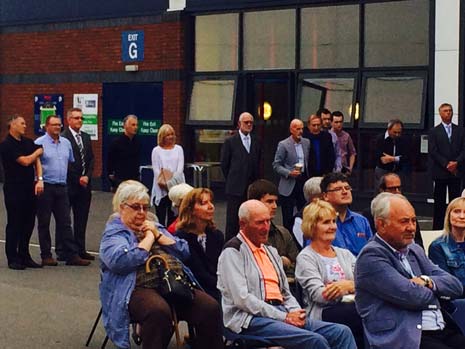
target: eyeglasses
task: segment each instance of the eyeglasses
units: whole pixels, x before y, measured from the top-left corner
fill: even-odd
[[[349,192],[347,191],[352,191],[352,187],[349,185],[345,186],[337,187],[335,188],[326,190],[326,192],[342,192],[343,190]]]
[[[56,127],[62,127],[62,124],[60,123],[52,123],[50,124],[49,125],[49,126]]]
[[[124,203],[124,205],[130,208],[135,211],[140,212],[147,212],[150,206],[146,204],[145,205],[139,204],[130,204]]]
[[[71,119],[79,120],[83,120],[85,118],[81,117],[71,117]]]
[[[243,121],[241,122],[248,125],[252,125],[253,123],[253,121]]]

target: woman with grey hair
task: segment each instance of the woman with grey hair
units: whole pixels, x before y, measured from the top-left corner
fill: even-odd
[[[161,255],[167,261],[169,268],[190,278],[191,274],[183,265],[181,261],[186,259],[189,255],[187,243],[170,235],[163,226],[147,219],[150,198],[144,185],[136,181],[128,180],[120,184],[113,198],[113,213],[106,225],[100,246],[101,272],[100,294],[103,322],[108,336],[118,348],[130,348],[129,337],[129,325],[131,320],[140,324],[140,335],[144,349],[166,349],[173,332],[173,316],[170,305],[147,281],[145,273],[145,263],[151,254]],[[193,348],[222,348],[222,327],[220,307],[215,300],[202,291],[194,288],[194,301],[189,305],[172,304],[178,318],[188,321],[195,329],[196,335],[193,341]]]

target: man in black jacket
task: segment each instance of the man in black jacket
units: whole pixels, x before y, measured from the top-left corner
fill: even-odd
[[[238,132],[234,135],[226,140],[222,147],[221,156],[221,168],[226,181],[225,188],[225,192],[227,196],[227,207],[226,228],[225,235],[226,241],[235,236],[239,230],[238,211],[239,207],[246,199],[247,189],[248,185],[259,178],[259,169],[261,153],[261,148],[259,143],[256,138],[251,136],[254,120],[252,114],[245,112],[240,115],[238,123]]]
[[[317,115],[312,115],[308,117],[307,128],[304,128],[303,137],[309,139],[311,143],[311,147],[308,164],[309,177],[320,176],[333,171],[335,163],[336,157],[331,135],[327,132],[321,132],[322,122],[321,117]]]
[[[465,133],[463,128],[452,123],[453,109],[451,105],[447,103],[443,103],[439,108],[439,112],[442,122],[438,125],[430,130],[428,146],[428,150],[431,161],[431,166],[432,176],[434,183],[434,190],[433,194],[434,202],[433,227],[435,230],[443,228],[444,218],[446,207],[446,198],[447,188],[449,191],[449,201],[460,196],[461,184],[461,178],[464,172],[465,148]]]
[[[73,212],[73,224],[74,238],[78,247],[78,252],[81,258],[89,260],[96,259],[86,251],[85,241],[86,229],[91,201],[91,181],[94,165],[94,155],[92,149],[90,136],[81,130],[83,123],[83,117],[82,110],[78,108],[73,108],[67,111],[67,119],[68,127],[62,132],[62,136],[68,139],[71,143],[75,161],[68,164],[67,184],[70,206]],[[59,255],[61,247],[61,241],[56,241],[56,253]]]
[[[393,119],[388,122],[387,129],[384,133],[379,135],[376,139],[375,154],[376,165],[375,170],[375,186],[379,185],[380,178],[387,173],[394,173],[401,174],[406,171],[409,163],[408,146],[406,139],[402,137],[402,132],[404,127],[403,122],[399,119]]]

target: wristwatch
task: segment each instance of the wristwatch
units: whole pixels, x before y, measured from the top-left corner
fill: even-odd
[[[42,176],[38,176],[40,177],[37,177],[38,182],[39,181],[43,181],[43,177]]]
[[[425,283],[425,287],[431,288],[432,286],[432,280],[429,276],[425,275],[420,275],[420,277]]]

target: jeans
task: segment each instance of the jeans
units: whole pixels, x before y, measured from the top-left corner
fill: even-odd
[[[304,327],[300,328],[286,323],[282,321],[261,317],[254,317],[251,321],[248,327],[243,329],[240,334],[256,336],[261,337],[277,346],[281,346],[287,349],[326,349],[330,348],[351,349],[356,349],[357,347],[350,329],[346,325],[337,324],[315,320],[308,318]],[[281,310],[286,311],[283,306],[278,306]]]

